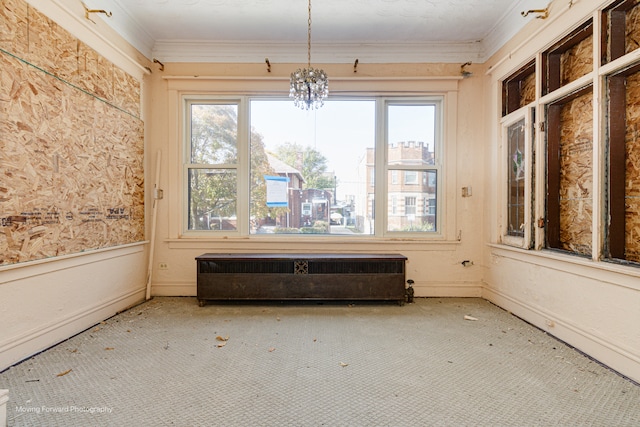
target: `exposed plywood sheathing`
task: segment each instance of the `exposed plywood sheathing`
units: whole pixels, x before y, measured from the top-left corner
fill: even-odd
[[[593,206],[592,189],[593,167],[592,163],[593,141],[593,121],[592,94],[588,93],[568,102],[562,107],[561,116],[560,145],[560,187],[559,191],[560,205],[560,244],[562,249],[586,255],[591,254],[592,238],[592,218]]]
[[[4,0],[0,9],[0,48],[16,56],[29,62],[71,84],[96,96],[128,112],[136,117],[140,116],[140,83],[100,55],[81,41],[70,35],[67,31],[32,7],[27,5],[23,0]]]
[[[593,70],[593,35],[590,35],[565,52],[561,56],[561,85],[565,85],[589,73]]]
[[[0,162],[0,265],[62,255],[141,241],[144,237],[143,158],[143,122],[139,119],[140,91],[139,83],[69,34],[56,24],[20,0],[5,0],[0,9]]]
[[[532,73],[523,80],[521,88],[520,107],[527,105],[532,102],[535,101],[536,97],[535,85],[536,79],[536,74]]]
[[[625,48],[626,54],[640,47],[640,2],[631,9],[627,12],[626,17],[625,23],[626,28],[625,35]]]
[[[626,179],[625,202],[625,252],[626,260],[640,262],[640,71],[627,77],[626,94],[626,135],[625,139],[626,153]]]

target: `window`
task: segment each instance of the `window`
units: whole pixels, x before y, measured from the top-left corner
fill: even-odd
[[[640,210],[640,172],[637,159],[640,148],[640,135],[638,131],[640,124],[640,103],[637,102],[640,84],[640,63],[607,78],[608,94],[608,120],[607,127],[609,140],[607,146],[608,165],[606,174],[608,182],[607,203],[608,219],[605,246],[605,258],[618,261],[640,263],[640,240],[638,236],[640,220],[638,214]]]
[[[435,197],[428,199],[428,209],[427,211],[428,215],[435,216],[436,214],[436,199]]]
[[[415,171],[405,171],[404,177],[405,183],[405,185],[417,185],[418,183],[417,177],[418,173]],[[394,170],[392,173],[393,175],[393,172],[398,172]]]
[[[187,230],[236,230],[237,204],[238,134],[238,103],[205,103],[193,101],[187,103],[188,115],[188,137],[185,173],[187,177],[188,196]]]
[[[387,188],[388,197],[398,197],[405,201],[404,216],[390,217],[387,222],[386,232],[435,232],[439,230],[436,215],[424,210],[417,212],[416,203],[418,199],[435,201],[439,196],[437,177],[442,160],[438,148],[437,127],[439,111],[439,103],[404,103],[388,102],[385,109],[387,117],[387,168],[391,183],[395,174],[403,173],[403,185]]]
[[[507,229],[507,235],[524,237],[525,219],[525,146],[524,142],[525,138],[525,124],[524,118],[508,127],[508,138],[507,136],[509,170],[508,174]]]
[[[503,184],[504,182],[502,209],[503,215],[502,234],[501,238],[502,242],[516,247],[531,248],[533,240],[533,205],[532,201],[533,183],[533,143],[535,132],[534,124],[535,114],[535,108],[522,108],[503,118],[503,148],[502,152],[503,164]]]
[[[596,262],[602,260],[627,265],[640,266],[640,215],[640,173],[638,167],[640,112],[640,63],[637,58],[640,6],[639,0],[616,0],[588,19],[531,59],[526,65],[502,80],[502,133],[499,153],[500,217],[498,241],[523,248],[549,249],[588,258]],[[538,126],[533,126],[538,113]]]
[[[413,220],[415,220],[416,208],[416,197],[406,197],[405,200],[405,215],[410,216],[412,215],[414,217]]]
[[[571,253],[588,256],[592,255],[593,180],[593,95],[591,86],[550,103],[547,108],[547,209],[546,247],[563,250]]]
[[[442,166],[440,127],[442,98],[406,102],[380,98],[329,100],[320,110],[306,111],[296,108],[289,99],[246,97],[234,100],[185,98],[185,231],[246,235],[279,235],[306,234],[353,236],[382,235],[389,233],[436,233],[439,229],[436,200],[440,197],[438,177]],[[377,133],[378,123],[386,123],[386,133]],[[384,215],[375,216],[376,208],[383,208]]]

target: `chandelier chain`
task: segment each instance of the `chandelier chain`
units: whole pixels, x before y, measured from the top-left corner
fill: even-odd
[[[312,22],[311,17],[311,0],[309,0],[308,3],[308,68],[310,68],[311,64],[311,26]]]

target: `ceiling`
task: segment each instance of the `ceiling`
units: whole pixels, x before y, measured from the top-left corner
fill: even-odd
[[[311,12],[312,22],[312,63],[367,61],[371,62],[483,62],[535,16],[521,17],[521,11],[546,7],[546,0],[313,0]],[[91,14],[92,19],[102,19],[147,57],[169,62],[263,62],[267,56],[271,62],[306,62],[308,5],[307,0],[84,0],[89,9],[103,9],[113,14],[110,18],[102,14]]]

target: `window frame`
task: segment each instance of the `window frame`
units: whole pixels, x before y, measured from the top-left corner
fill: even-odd
[[[385,214],[381,234],[386,237],[394,236],[406,236],[439,239],[446,238],[448,230],[442,228],[449,226],[455,226],[455,220],[451,217],[447,217],[445,225],[442,218],[447,201],[444,200],[445,195],[453,190],[452,183],[455,179],[455,169],[451,171],[450,157],[454,153],[446,149],[451,149],[456,146],[448,147],[445,143],[445,115],[451,113],[448,109],[454,103],[444,95],[436,95],[416,98],[383,97],[384,119],[384,142],[383,149],[384,165],[378,178],[384,180],[385,189],[380,198],[388,199],[390,181],[388,177],[396,170],[401,171],[401,182],[403,186],[419,187],[421,182],[420,173],[436,172],[436,196],[435,231],[422,232],[408,231],[389,231],[389,210],[383,206],[379,206]],[[424,105],[435,105],[434,120],[434,163],[429,165],[404,163],[398,164],[390,164],[388,157],[389,143],[388,138],[389,132],[388,111],[389,107],[398,106],[421,106]],[[416,172],[416,182],[406,184],[406,172]],[[402,200],[406,201],[409,192],[405,191]],[[410,194],[416,197],[417,204],[418,195]],[[415,208],[417,215],[418,211],[416,203]],[[423,213],[424,217],[429,214]]]
[[[240,235],[248,230],[248,223],[241,219],[246,217],[244,206],[249,204],[243,204],[242,193],[248,196],[248,192],[241,193],[240,189],[246,187],[248,190],[249,178],[239,171],[246,170],[245,161],[248,166],[248,148],[242,143],[247,137],[245,121],[242,117],[243,105],[242,97],[233,97],[198,95],[190,95],[183,97],[181,105],[183,128],[183,134],[181,151],[182,159],[181,184],[182,194],[180,211],[181,215],[181,234],[189,237],[220,235]],[[238,191],[236,201],[236,230],[189,230],[189,223],[189,171],[193,169],[219,169],[234,170],[236,174]],[[191,163],[191,125],[190,106],[195,105],[237,105],[237,141],[236,154],[237,158],[235,164],[201,164]]]
[[[529,249],[533,244],[533,220],[534,216],[533,191],[534,175],[533,171],[535,131],[534,122],[535,107],[530,104],[515,111],[505,116],[500,120],[501,134],[500,165],[501,177],[500,181],[501,187],[501,197],[500,208],[501,216],[499,241],[504,244],[515,247]],[[525,159],[524,178],[524,236],[517,236],[509,234],[509,215],[508,206],[510,198],[509,193],[509,170],[511,163],[508,158],[509,150],[509,128],[524,119],[524,155]]]
[[[360,239],[383,238],[406,238],[410,239],[452,241],[460,238],[460,233],[456,232],[455,195],[451,195],[455,178],[455,128],[457,109],[457,88],[418,96],[381,96],[375,95],[331,98],[337,100],[374,100],[376,104],[375,144],[376,152],[375,167],[372,173],[377,184],[371,197],[373,203],[372,212],[382,212],[384,215],[374,215],[373,219],[374,227],[371,234],[349,236],[324,234],[316,236],[305,235],[304,239],[328,238],[338,241],[355,241]],[[181,132],[180,151],[182,171],[179,176],[181,180],[175,188],[180,195],[181,205],[179,210],[180,224],[179,229],[173,228],[179,238],[203,238],[214,239],[223,238],[278,239],[287,237],[292,239],[291,235],[258,235],[249,233],[250,119],[250,100],[255,99],[286,99],[281,96],[270,96],[247,94],[239,96],[227,96],[203,91],[196,93],[179,92],[177,98],[176,112],[182,127]],[[188,160],[190,160],[185,142],[189,140],[190,119],[186,106],[191,103],[227,104],[231,102],[238,102],[238,163],[237,167],[238,189],[237,224],[236,230],[188,230]],[[388,219],[388,175],[386,129],[387,123],[385,113],[381,117],[380,112],[390,103],[411,104],[436,104],[436,144],[435,148],[438,158],[437,164],[424,167],[392,165],[393,169],[412,169],[420,171],[436,170],[438,177],[436,198],[440,199],[436,205],[436,232],[387,231]],[[445,138],[448,133],[452,139],[445,145]],[[198,165],[198,167],[205,168],[210,166]],[[303,240],[301,236],[292,238]]]

